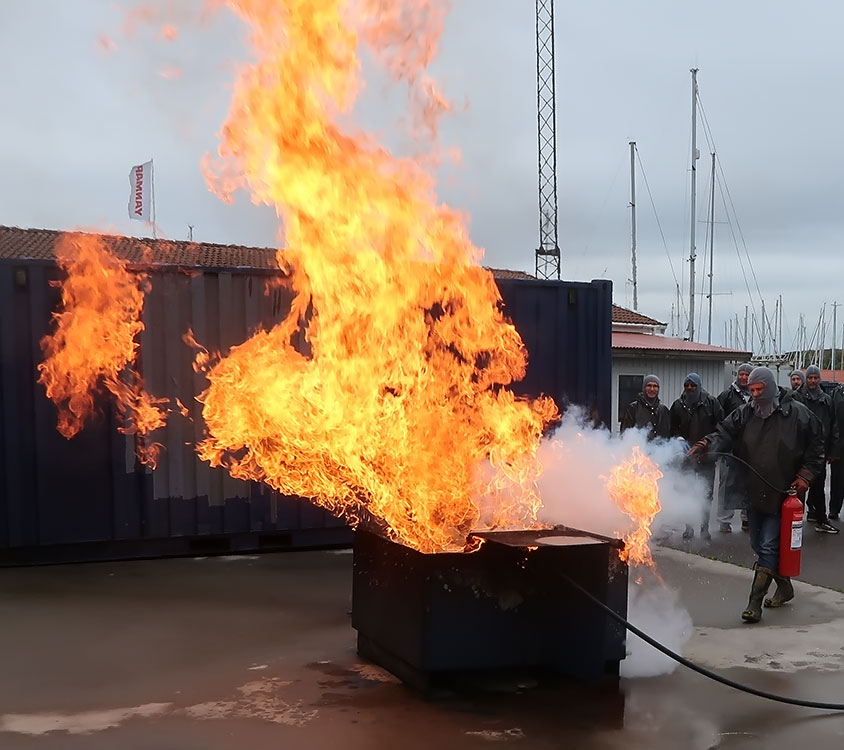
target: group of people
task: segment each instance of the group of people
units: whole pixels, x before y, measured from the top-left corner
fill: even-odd
[[[814,366],[791,373],[791,389],[779,387],[770,368],[741,364],[734,382],[715,398],[705,391],[697,373],[691,373],[685,378],[683,394],[668,408],[659,401],[660,381],[654,374],[644,377],[642,393],[625,410],[621,422],[621,432],[631,428],[646,429],[649,440],[682,438],[690,445],[687,454],[694,470],[710,482],[719,471],[718,517],[722,532],[732,531],[730,521],[737,506],[742,508],[742,529],[749,533],[751,546],[757,557],[748,605],[741,615],[744,622],[760,622],[763,607],[779,607],[795,596],[790,579],[778,573],[781,507],[789,492],[795,492],[808,508],[808,519],[814,521],[816,531],[833,535],[840,532],[829,520],[838,520],[844,498],[844,475],[842,471],[842,447],[838,425],[844,423],[844,388],[838,388],[829,396],[820,386],[820,369]],[[830,463],[830,503],[827,515],[825,488],[826,464]],[[709,506],[708,502],[701,527],[701,535],[709,540]],[[764,598],[773,581],[778,585],[771,598]],[[688,525],[683,538],[690,538],[695,531]],[[709,459],[719,455],[718,465]]]
[[[672,404],[669,410],[659,399],[660,381],[656,375],[647,375],[643,380],[643,390],[634,402],[628,405],[622,417],[620,428],[622,433],[632,427],[648,429],[648,439],[671,438],[681,438],[691,445],[714,430],[727,413],[721,398],[735,400],[731,393],[743,399],[745,391],[728,389],[716,399],[704,389],[698,373],[688,373],[684,383],[684,391]],[[709,464],[697,464],[696,470],[711,487],[714,472]],[[701,536],[707,540],[711,538],[709,530],[709,507],[707,503],[701,526]],[[694,528],[688,524],[683,534],[685,540],[694,537]],[[719,509],[719,518],[722,522],[722,529],[731,528],[728,523]],[[740,371],[746,387],[746,365],[742,365]]]

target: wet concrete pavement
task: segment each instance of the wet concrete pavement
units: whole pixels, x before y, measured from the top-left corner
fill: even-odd
[[[660,530],[654,532],[660,544],[681,550],[747,567],[752,567],[754,557],[749,542],[749,535],[741,530],[739,514],[737,510],[729,533],[722,533],[719,529],[719,523],[713,520],[710,525],[711,541],[703,541],[697,528],[694,539],[682,540],[682,529]],[[844,592],[844,533],[833,535],[816,532],[814,524],[807,522],[804,526],[800,580]],[[834,521],[836,526],[844,529],[844,524]]]
[[[349,614],[352,555],[346,550],[220,558],[163,560],[0,570],[0,746],[3,750],[69,748],[194,748],[228,750],[235,748],[478,748],[504,744],[522,748],[792,748],[800,742],[817,748],[840,747],[844,739],[844,715],[770,702],[714,683],[682,667],[665,676],[621,680],[620,693],[574,685],[535,685],[528,674],[488,681],[427,701],[356,656]],[[794,605],[765,613],[762,625],[744,626],[737,617],[746,600],[750,571],[709,557],[745,560],[747,537],[739,532],[684,544],[708,557],[664,547],[656,549],[657,566],[667,586],[675,588],[695,627],[683,650],[687,657],[730,678],[763,690],[814,700],[844,702],[844,594],[799,582]],[[844,538],[807,535],[806,575],[841,586]]]

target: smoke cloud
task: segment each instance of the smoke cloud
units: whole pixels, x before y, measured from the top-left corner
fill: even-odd
[[[653,538],[656,542],[682,530],[686,524],[698,527],[708,498],[705,484],[683,457],[688,445],[682,440],[648,442],[645,430],[628,430],[621,436],[614,436],[606,430],[591,428],[582,412],[569,411],[557,431],[541,446],[540,455],[544,468],[539,487],[544,506],[539,520],[550,525],[560,524],[608,536],[622,537],[635,527],[635,522],[614,503],[606,488],[606,480],[613,468],[631,457],[635,446],[656,463],[664,475],[658,482],[661,508],[652,525]],[[693,625],[690,615],[680,604],[676,592],[662,582],[656,570],[631,567],[627,619],[646,633],[679,653],[691,634]],[[628,633],[627,648],[628,654],[621,667],[622,676],[630,678],[670,673],[677,667],[676,663],[634,635]]]
[[[540,456],[544,469],[538,484],[543,506],[539,520],[550,525],[560,524],[609,536],[621,537],[635,527],[635,523],[614,503],[606,488],[606,480],[613,468],[631,457],[635,446],[658,465],[664,476],[659,481],[659,496],[661,508],[651,527],[657,541],[688,524],[699,527],[707,499],[706,487],[702,479],[692,471],[684,456],[687,445],[681,440],[647,442],[645,430],[628,430],[621,436],[614,436],[606,430],[591,428],[581,411],[569,410],[559,428],[540,448]]]
[[[692,633],[693,625],[690,615],[679,602],[677,592],[652,578],[647,582],[640,580],[630,582],[628,601],[628,620],[645,633],[679,654]],[[660,652],[634,634],[627,632],[627,654],[620,666],[621,677],[630,678],[649,677],[673,672],[679,664]]]

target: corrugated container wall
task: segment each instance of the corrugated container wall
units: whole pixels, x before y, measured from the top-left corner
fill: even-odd
[[[106,398],[99,401],[99,415],[70,441],[56,431],[56,411],[37,380],[41,338],[50,331],[51,317],[59,302],[59,290],[50,283],[62,277],[58,268],[50,261],[0,261],[0,564],[206,553],[348,543],[352,536],[342,521],[306,501],[282,495],[261,484],[232,479],[224,470],[212,468],[198,459],[192,446],[202,438],[200,408],[194,397],[204,389],[206,380],[192,369],[193,352],[181,340],[189,329],[207,349],[225,351],[244,340],[259,327],[268,328],[284,316],[290,297],[275,273],[256,269],[192,269],[158,268],[151,272],[152,292],[146,297],[139,363],[149,392],[186,405],[189,418],[171,418],[163,431],[165,448],[154,471],[136,462],[132,437],[118,433],[118,419]],[[577,283],[498,279],[506,310],[523,336],[530,358],[527,376],[514,390],[525,395],[549,394],[562,406],[568,403],[586,404],[606,425],[611,423],[611,284],[607,281]]]

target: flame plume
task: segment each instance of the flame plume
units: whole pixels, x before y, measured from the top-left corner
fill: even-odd
[[[631,458],[612,469],[606,484],[609,493],[616,505],[637,523],[637,527],[624,538],[626,546],[622,557],[636,564],[646,564],[653,567],[653,561],[648,544],[651,534],[651,524],[661,508],[658,493],[658,481],[663,475],[654,462],[644,454],[638,446],[633,446]]]
[[[58,408],[58,431],[69,440],[79,432],[94,409],[94,393],[100,382],[116,397],[119,411],[127,423],[122,432],[144,436],[165,424],[165,413],[158,407],[164,400],[154,398],[144,391],[141,376],[131,367],[138,345],[135,338],[145,328],[140,318],[143,305],[143,276],[128,272],[124,262],[109,250],[101,236],[83,234],[62,234],[56,244],[57,261],[68,277],[61,283],[62,297],[60,312],[54,313],[55,331],[42,339],[41,346],[46,358],[38,365],[39,381]],[[140,460],[155,466],[159,445],[139,445]]]
[[[254,200],[274,206],[283,220],[288,250],[278,253],[279,264],[289,271],[294,300],[286,320],[235,348],[209,371],[210,388],[200,397],[209,435],[197,450],[212,465],[225,465],[234,477],[261,480],[286,493],[307,497],[355,522],[363,515],[380,521],[390,537],[426,552],[463,548],[467,532],[480,524],[524,526],[534,524],[540,501],[532,484],[541,470],[535,453],[544,427],[558,415],[552,399],[519,400],[505,386],[524,376],[527,354],[515,327],[502,316],[499,293],[490,274],[476,265],[482,253],[471,243],[460,215],[437,201],[432,180],[420,159],[398,159],[364,135],[341,130],[339,118],[351,110],[360,87],[357,45],[367,43],[395,76],[407,82],[418,111],[428,119],[430,133],[447,104],[423,73],[434,53],[446,3],[399,0],[286,0],[233,0],[227,4],[252,26],[257,63],[241,73],[223,132],[218,163],[206,166],[210,184],[225,199],[237,188],[248,187]],[[291,340],[304,329],[309,354],[295,350]],[[481,519],[481,501],[492,498],[493,514]]]

